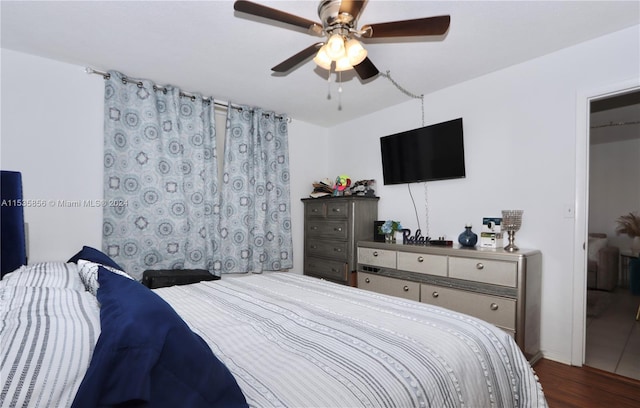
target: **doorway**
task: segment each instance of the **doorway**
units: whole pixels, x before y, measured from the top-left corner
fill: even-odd
[[[612,191],[597,191],[603,187],[597,183],[602,174],[593,172],[601,170],[602,160],[620,148],[619,143],[631,143],[632,148],[627,150],[636,152],[635,161],[639,161],[640,139],[631,142],[632,136],[620,136],[628,133],[640,138],[640,122],[640,117],[628,117],[621,119],[617,116],[629,106],[637,105],[640,94],[640,83],[636,80],[585,93],[578,96],[577,112],[576,183],[576,215],[574,256],[574,308],[572,354],[572,364],[579,366],[583,364],[596,366],[605,354],[615,361],[607,363],[607,367],[597,367],[613,372],[618,368],[624,368],[624,359],[621,353],[616,357],[611,338],[599,339],[591,337],[593,330],[586,330],[594,321],[592,316],[587,317],[587,305],[593,299],[587,299],[587,286],[594,286],[593,278],[588,282],[587,270],[588,260],[588,233],[595,232],[607,234],[609,246],[623,246],[625,237],[615,235],[615,220],[621,213],[621,208],[628,208],[629,203],[618,203],[621,207],[616,209],[608,195],[614,194]],[[604,298],[611,300],[618,289],[618,279],[614,278],[616,286],[612,291],[603,290],[598,292],[605,293]],[[615,187],[620,180],[608,179],[608,187]],[[594,345],[600,345],[600,357],[595,350]],[[636,203],[628,210],[636,210],[640,204]],[[636,314],[628,313],[632,322]],[[610,328],[601,331],[609,333]],[[629,376],[640,375],[638,372]],[[607,292],[613,292],[609,297]]]
[[[640,324],[634,319],[640,297],[635,298],[629,290],[628,269],[621,262],[631,246],[631,237],[615,233],[619,216],[640,210],[640,188],[638,184],[640,156],[640,91],[636,90],[590,101],[589,148],[589,172],[587,264],[587,309],[585,339],[585,365],[640,380],[640,367],[637,363],[636,344],[640,343]]]

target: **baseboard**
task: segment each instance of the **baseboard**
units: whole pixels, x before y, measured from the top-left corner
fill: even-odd
[[[571,366],[571,360],[557,354],[553,352],[545,351],[541,351],[542,357],[540,358],[542,358],[567,365]]]

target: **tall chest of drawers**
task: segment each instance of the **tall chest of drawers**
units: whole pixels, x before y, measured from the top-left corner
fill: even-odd
[[[304,206],[304,274],[332,281],[338,283],[355,286],[355,278],[353,273],[356,269],[357,261],[356,243],[361,240],[373,240],[373,234],[374,222],[377,218],[378,197],[352,196],[312,198],[302,199]]]
[[[480,318],[499,327],[512,335],[520,348],[530,361],[536,361],[540,356],[541,253],[536,250],[522,250],[512,253],[499,249],[470,249],[390,244],[371,242],[359,242],[358,247],[358,287],[386,294],[405,298],[439,306]]]

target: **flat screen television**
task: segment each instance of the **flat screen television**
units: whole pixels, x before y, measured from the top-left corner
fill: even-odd
[[[399,133],[380,138],[384,185],[429,181],[459,178],[465,178],[465,168],[462,118],[452,120]]]

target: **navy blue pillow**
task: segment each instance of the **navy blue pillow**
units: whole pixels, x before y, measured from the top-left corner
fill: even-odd
[[[117,269],[124,271],[125,270],[121,267],[107,255],[100,251],[94,248],[87,246],[83,246],[82,250],[69,259],[67,262],[77,263],[78,260],[81,259],[104,265],[110,266]]]
[[[101,332],[88,369],[73,402],[73,407],[98,407],[115,405],[161,407],[248,407],[246,400],[233,376],[224,364],[218,360],[204,340],[190,329],[169,304],[153,292],[138,282],[110,272],[99,266],[97,298],[101,305]]]

